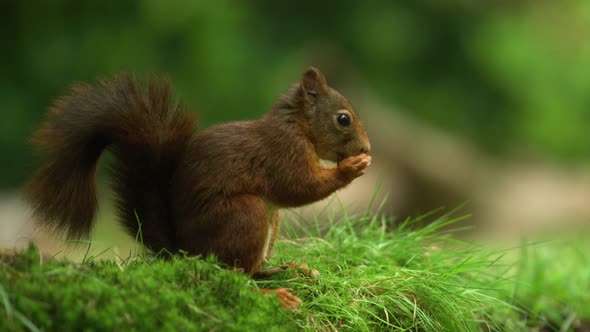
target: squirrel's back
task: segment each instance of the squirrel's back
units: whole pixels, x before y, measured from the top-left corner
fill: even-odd
[[[86,236],[91,231],[97,207],[95,178],[99,157],[106,148],[112,151],[115,159],[110,166],[112,183],[117,200],[118,212],[123,224],[131,234],[137,234],[140,223],[143,240],[153,248],[170,248],[174,243],[175,229],[173,213],[171,206],[170,183],[186,147],[195,130],[195,125],[190,113],[174,101],[170,82],[166,79],[150,78],[146,86],[131,74],[121,74],[110,80],[99,80],[95,85],[85,84],[74,85],[69,94],[57,100],[49,111],[47,119],[33,136],[32,142],[44,155],[40,166],[25,188],[24,194],[39,222],[53,229],[66,232],[71,239]]]

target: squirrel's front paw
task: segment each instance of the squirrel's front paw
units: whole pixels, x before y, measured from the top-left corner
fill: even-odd
[[[368,167],[371,163],[371,156],[364,154],[360,154],[356,156],[349,157],[339,162],[337,166],[341,174],[348,179],[351,180],[364,174]]]

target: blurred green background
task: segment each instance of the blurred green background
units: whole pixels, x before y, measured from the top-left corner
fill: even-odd
[[[590,121],[590,1],[584,1],[340,1],[336,2],[222,1],[112,1],[90,2],[67,0],[46,1],[5,1],[1,12],[0,93],[0,157],[0,189],[18,188],[33,169],[33,154],[26,141],[53,100],[64,92],[72,82],[89,80],[124,70],[142,74],[166,72],[172,77],[178,96],[199,114],[201,128],[220,121],[255,118],[265,111],[280,93],[298,79],[301,71],[309,65],[316,65],[325,71],[331,83],[346,84],[345,90],[355,91],[354,84],[361,84],[394,109],[406,112],[416,118],[459,135],[501,158],[520,154],[540,155],[566,164],[589,161],[590,141],[586,132]]]

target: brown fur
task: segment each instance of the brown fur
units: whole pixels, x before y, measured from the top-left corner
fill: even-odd
[[[48,118],[34,136],[34,142],[47,155],[44,162],[25,188],[25,196],[42,222],[75,238],[90,234],[97,205],[94,180],[97,162],[103,150],[108,147],[113,151],[112,182],[118,201],[118,211],[122,224],[132,236],[136,235],[140,220],[144,244],[154,251],[183,249],[192,254],[215,254],[228,265],[241,268],[249,275],[257,272],[264,257],[272,248],[277,234],[279,208],[301,206],[324,198],[364,173],[370,162],[368,138],[359,117],[347,100],[328,86],[322,73],[311,67],[303,75],[302,80],[279,99],[267,114],[257,120],[222,124],[195,134],[194,122],[183,107],[173,103],[169,80],[151,79],[146,90],[132,75],[122,74],[111,80],[101,80],[95,85],[75,85],[70,94],[58,100],[50,110]],[[339,127],[334,119],[338,110],[347,109],[353,117],[350,127]],[[337,167],[329,169],[320,166],[319,158],[340,162]]]

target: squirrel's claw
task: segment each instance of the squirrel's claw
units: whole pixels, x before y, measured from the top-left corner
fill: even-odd
[[[363,153],[356,156],[350,157],[345,159],[338,163],[338,169],[344,174],[351,179],[353,179],[362,175],[365,173],[371,163],[371,156]]]
[[[276,294],[282,307],[287,308],[295,308],[301,303],[301,299],[294,295],[289,292],[286,288],[270,289],[263,289],[265,288],[259,290],[264,294]]]

